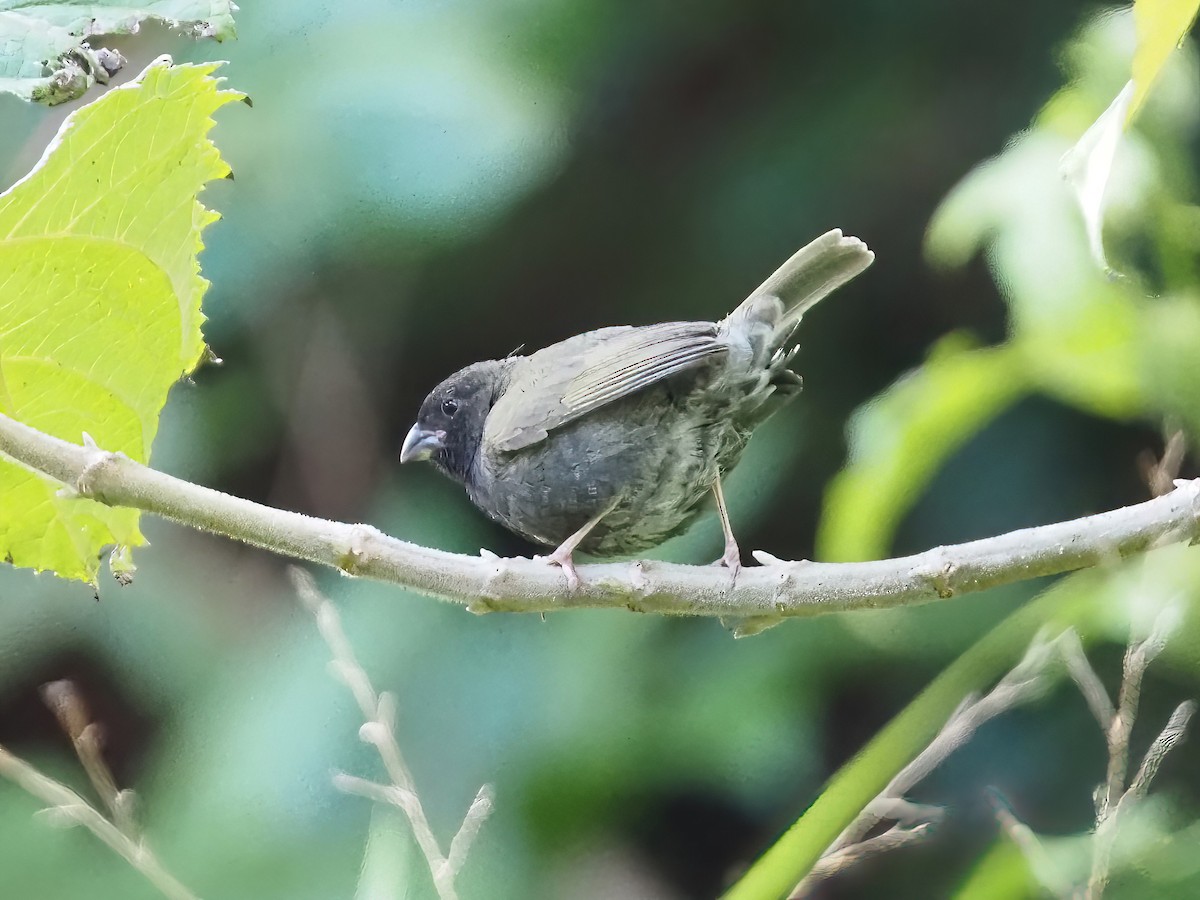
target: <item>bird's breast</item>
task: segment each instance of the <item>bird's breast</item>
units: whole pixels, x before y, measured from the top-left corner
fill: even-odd
[[[475,504],[507,527],[542,545],[556,546],[598,514],[605,514],[579,548],[585,553],[600,556],[630,556],[657,545],[686,529],[699,513],[718,475],[735,464],[750,434],[736,427],[731,417],[697,402],[696,396],[668,382],[599,409],[551,434],[536,444],[508,454],[483,447],[468,492]]]

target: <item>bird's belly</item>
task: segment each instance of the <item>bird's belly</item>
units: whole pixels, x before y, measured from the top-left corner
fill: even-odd
[[[538,444],[512,454],[500,454],[485,461],[487,476],[479,481],[477,504],[505,526],[542,545],[556,546],[596,516],[602,517],[579,547],[582,552],[602,557],[632,555],[655,546],[685,530],[700,513],[718,475],[734,466],[748,437],[722,421],[700,418],[657,397],[642,395],[630,401],[611,405],[555,432]]]

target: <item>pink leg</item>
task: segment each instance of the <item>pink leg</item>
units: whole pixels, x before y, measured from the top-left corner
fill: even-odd
[[[562,568],[567,578],[568,589],[573,591],[581,584],[572,556],[573,552],[602,519],[606,515],[613,509],[614,503],[588,521],[577,531],[561,543],[552,553],[547,556],[534,558],[549,564],[556,565]]]
[[[737,542],[734,536],[724,498],[720,479],[718,478],[713,484],[712,488],[725,540],[725,547],[722,557],[713,563],[713,565],[723,565],[729,568],[735,576],[742,566],[740,552]]]

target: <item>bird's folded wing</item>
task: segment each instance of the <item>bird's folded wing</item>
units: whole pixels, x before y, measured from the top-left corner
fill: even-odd
[[[640,327],[610,328],[578,336],[535,353],[525,361],[520,374],[514,371],[514,382],[490,412],[486,429],[486,441],[501,451],[515,451],[543,440],[550,431],[572,422],[594,410],[690,368],[729,349],[718,337],[716,324],[703,322],[676,322]]]

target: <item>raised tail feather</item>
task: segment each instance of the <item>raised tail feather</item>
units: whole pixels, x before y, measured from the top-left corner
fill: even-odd
[[[770,323],[777,337],[772,343],[777,347],[787,340],[806,312],[829,294],[865,270],[874,261],[874,254],[858,237],[844,236],[840,229],[834,229],[814,240],[796,252],[756,289],[726,319],[727,326],[732,327],[749,319],[763,319]]]

